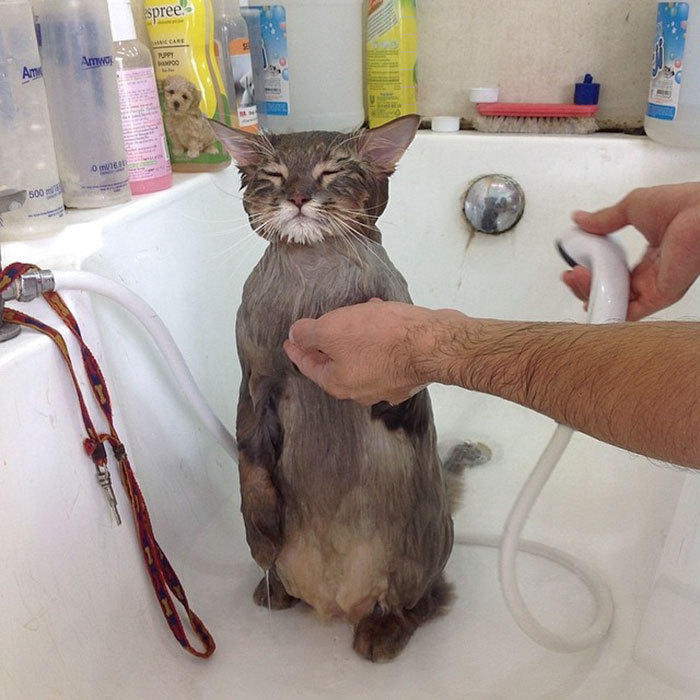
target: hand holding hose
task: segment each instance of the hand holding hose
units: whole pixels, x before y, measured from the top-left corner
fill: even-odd
[[[615,205],[592,213],[577,211],[573,216],[575,223],[587,232],[605,235],[631,224],[646,237],[648,246],[644,256],[631,272],[630,297],[627,320],[635,321],[671,305],[680,299],[700,274],[700,182],[635,189]],[[579,299],[588,302],[591,278],[590,272],[581,266],[564,273],[562,279]]]

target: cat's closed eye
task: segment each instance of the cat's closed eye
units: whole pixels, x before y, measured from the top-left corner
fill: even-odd
[[[284,176],[282,172],[277,170],[263,169],[262,172],[264,175],[270,178],[276,178],[280,180],[280,181],[284,179]]]

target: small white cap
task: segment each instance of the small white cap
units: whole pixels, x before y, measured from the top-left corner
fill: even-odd
[[[108,0],[108,3],[113,42],[134,40],[137,38],[130,0]]]
[[[437,132],[455,132],[460,130],[460,116],[435,116],[431,118],[431,130]]]
[[[470,89],[470,102],[475,103],[491,103],[498,102],[499,92],[499,88],[492,88],[479,87]]]

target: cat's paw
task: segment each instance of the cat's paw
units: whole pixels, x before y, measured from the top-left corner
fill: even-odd
[[[294,605],[298,599],[288,594],[284,586],[273,569],[269,571],[269,583],[267,578],[263,577],[257,586],[254,592],[253,597],[254,602],[260,606],[276,610],[286,609]]]
[[[386,614],[379,612],[374,612],[360,620],[355,630],[353,648],[360,656],[374,662],[390,661],[401,652],[416,629],[416,624],[402,615],[390,612]]]
[[[277,510],[264,509],[262,510],[250,510],[244,513],[244,518],[246,533],[246,538],[253,558],[260,567],[265,570],[270,570],[274,564],[281,550],[283,541],[279,514]]]

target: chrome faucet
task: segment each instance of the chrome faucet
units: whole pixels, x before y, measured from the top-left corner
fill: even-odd
[[[0,294],[0,343],[11,339],[17,336],[21,332],[21,327],[15,324],[3,323],[4,298]],[[1,256],[0,258],[0,273],[2,270]]]

